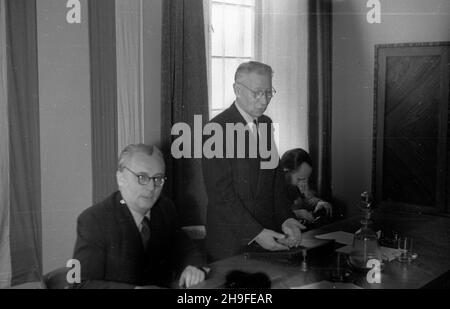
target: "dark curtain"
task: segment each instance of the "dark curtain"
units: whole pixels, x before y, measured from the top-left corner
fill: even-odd
[[[308,131],[310,152],[314,165],[312,179],[319,196],[325,199],[331,200],[331,111],[332,107],[331,103],[332,41],[332,7],[331,0],[309,0],[309,19],[308,23],[309,29],[309,50],[308,54],[309,68],[309,75],[308,82],[309,96],[308,100],[309,112]]]
[[[41,209],[40,142],[38,79],[37,44],[36,0],[6,0],[7,43],[8,63],[7,77],[8,85],[8,103],[10,143],[10,237],[12,276],[11,286],[34,281],[40,281],[42,276],[42,242]]]
[[[116,33],[115,6],[113,1],[109,0],[88,0],[89,18],[90,56],[91,78],[91,109],[92,139],[93,203],[99,202],[108,196],[117,189],[116,176],[118,153],[117,95],[116,50]]]
[[[163,29],[162,62],[162,147],[166,158],[168,182],[165,188],[165,192],[177,205],[183,225],[193,225],[206,224],[206,207],[207,199],[204,186],[200,159],[183,159],[175,160],[170,153],[171,144],[174,139],[171,135],[171,129],[173,124],[180,122],[189,124],[193,132],[194,115],[202,115],[204,124],[208,119],[208,97],[206,55],[204,27],[203,4],[202,0],[163,0]]]

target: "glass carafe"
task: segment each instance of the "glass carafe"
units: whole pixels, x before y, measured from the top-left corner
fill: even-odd
[[[361,194],[361,209],[364,214],[363,218],[361,221],[361,228],[355,233],[353,243],[352,250],[349,257],[351,265],[357,269],[364,271],[372,267],[368,265],[368,261],[375,259],[381,263],[381,252],[377,234],[371,227],[372,222],[371,218],[372,210],[372,204],[370,195],[366,192]]]

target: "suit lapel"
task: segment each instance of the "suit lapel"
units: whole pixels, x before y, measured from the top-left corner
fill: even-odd
[[[241,123],[245,125],[247,124],[246,121],[239,111],[236,106],[236,105],[235,101],[230,107],[230,111],[233,119],[232,122],[232,123],[237,124],[237,123]]]
[[[256,198],[259,193],[258,189],[260,180],[260,160],[259,155],[257,159],[247,158],[248,164],[245,164],[248,166],[247,173],[247,178],[250,182],[249,189],[253,197]],[[235,102],[230,108],[232,118],[232,123],[237,124],[242,123],[244,126],[248,124],[237,108]],[[246,145],[247,149],[247,156],[248,154],[249,142],[248,140]],[[237,140],[234,140],[235,150],[237,146]],[[249,136],[249,138],[254,138],[253,136]]]
[[[120,204],[121,196],[119,192],[119,198],[115,204],[118,214],[118,220],[119,226],[123,233],[122,238],[127,242],[126,247],[127,246],[132,250],[136,250],[137,252],[144,253],[144,248],[142,242],[140,233],[138,228],[130,211],[126,205]]]
[[[257,170],[258,176],[257,189],[256,187],[257,196],[261,193],[264,187],[264,182],[269,179],[268,175],[271,175],[272,171],[273,170],[263,169],[261,167],[261,162],[269,159],[262,159],[259,155],[258,157],[258,165]],[[272,132],[272,128],[269,122],[267,117],[263,116],[259,118],[259,123],[263,123],[266,124],[267,132],[266,131],[267,136],[266,141],[267,141],[267,145],[265,145],[269,150],[271,146],[271,142],[273,138]]]

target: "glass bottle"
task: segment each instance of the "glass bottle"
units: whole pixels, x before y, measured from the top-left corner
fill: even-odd
[[[364,215],[361,221],[361,228],[356,232],[354,236],[352,249],[349,257],[351,265],[357,269],[362,270],[366,270],[371,267],[367,265],[369,260],[375,259],[381,262],[381,252],[377,234],[371,227],[372,222],[371,218],[372,212],[372,202],[370,194],[364,191],[361,195],[361,202],[360,207]]]

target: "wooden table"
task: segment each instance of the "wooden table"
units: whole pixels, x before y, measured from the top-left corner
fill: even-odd
[[[393,230],[402,235],[408,235],[414,238],[414,252],[418,253],[418,258],[410,264],[401,263],[395,260],[387,263],[381,274],[381,283],[369,284],[365,279],[365,275],[351,277],[357,278],[352,282],[361,287],[371,289],[387,289],[398,288],[415,289],[420,288],[441,275],[450,269],[450,218],[437,216],[402,213],[390,213],[384,212],[374,214],[374,228],[385,230]],[[326,258],[318,264],[311,260],[308,272],[301,271],[300,266],[294,263],[284,263],[263,259],[248,259],[243,255],[239,255],[210,264],[211,272],[209,279],[194,287],[202,289],[219,288],[224,287],[226,274],[232,270],[240,270],[252,273],[263,272],[271,279],[273,288],[291,288],[330,279],[329,273],[332,268],[334,257]],[[319,229],[305,232],[303,237],[311,237],[316,235],[340,230],[353,233],[360,228],[360,217],[355,217],[337,222]]]

